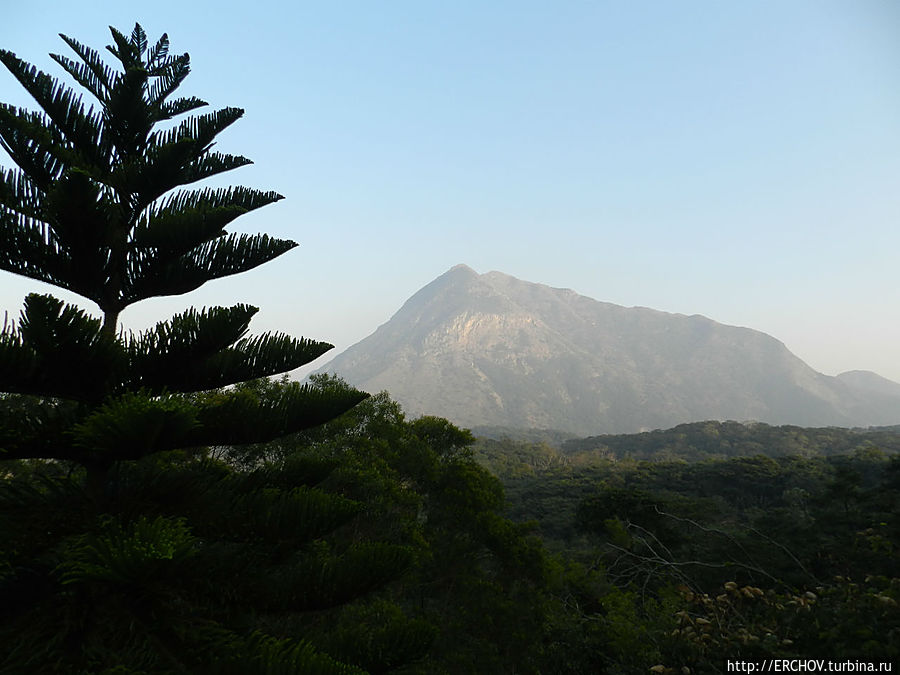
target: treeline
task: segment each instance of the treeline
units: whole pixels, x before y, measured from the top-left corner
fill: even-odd
[[[806,428],[788,425],[778,426],[756,423],[706,421],[683,424],[667,430],[657,430],[635,434],[603,435],[577,439],[560,439],[557,434],[533,440],[493,434],[479,437],[475,449],[479,461],[500,476],[528,475],[559,467],[581,468],[621,460],[667,461],[678,460],[693,462],[708,459],[720,459],[761,455],[772,457],[785,456],[814,456],[845,455],[865,449],[878,449],[888,454],[900,452],[900,430],[894,427],[866,429],[849,429],[836,427]]]
[[[900,452],[900,433],[891,428],[867,430],[834,427],[806,428],[789,425],[775,426],[757,422],[751,423],[705,421],[679,425],[671,429],[624,435],[607,435],[567,440],[562,445],[562,452],[577,462],[584,462],[593,457],[629,458],[645,460],[659,460],[680,459],[691,461],[707,458],[722,458],[759,455],[769,456],[792,455],[806,456],[847,454],[859,448],[876,447],[886,452]]]

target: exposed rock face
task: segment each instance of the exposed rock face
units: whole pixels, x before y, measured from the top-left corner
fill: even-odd
[[[723,325],[698,315],[688,316],[599,302],[567,290],[526,282],[495,271],[481,275],[459,264],[420,290],[385,324],[320,370],[339,374],[350,383],[368,391],[388,390],[411,415],[437,414],[465,426],[498,426],[557,429],[577,434],[626,433],[709,419],[755,420],[776,424],[863,426],[900,423],[900,386],[870,373],[850,373],[834,378],[815,372],[775,339],[759,331]]]

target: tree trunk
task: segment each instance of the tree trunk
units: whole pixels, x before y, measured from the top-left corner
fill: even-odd
[[[102,332],[111,337],[115,337],[116,333],[118,318],[119,314],[119,310],[104,310],[104,315],[102,327]]]

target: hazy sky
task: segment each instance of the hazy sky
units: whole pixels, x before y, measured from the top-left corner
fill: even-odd
[[[262,308],[253,330],[278,330],[332,342],[338,348],[319,363],[374,331],[416,290],[458,262],[576,291],[599,300],[695,315],[766,331],[824,374],[866,368],[900,381],[900,5],[893,0],[655,1],[614,2],[528,1],[256,2],[160,0],[148,3],[33,0],[2,7],[0,45],[55,76],[65,76],[47,52],[68,53],[60,32],[98,49],[110,42],[108,24],[127,32],[139,20],[151,41],[168,31],[173,51],[191,53],[193,72],[181,90],[219,106],[243,106],[247,116],[220,137],[219,150],[249,156],[256,165],[227,174],[227,182],[280,191],[288,199],[238,220],[236,230],[294,238],[302,247],[250,273],[214,282],[187,296],[145,302],[125,312],[125,324],[138,329],[190,306],[249,302]],[[24,294],[47,287],[0,272],[0,308],[18,314]],[[0,101],[31,105],[6,70],[0,73]]]

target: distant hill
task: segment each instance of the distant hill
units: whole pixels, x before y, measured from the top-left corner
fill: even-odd
[[[900,384],[880,376],[870,371],[855,370],[839,374],[837,377],[838,380],[856,389],[878,393],[893,397],[900,397]]]
[[[675,459],[691,461],[712,458],[726,458],[762,455],[771,457],[788,456],[818,456],[847,455],[868,449],[876,449],[887,455],[900,454],[900,435],[896,431],[880,430],[857,430],[833,427],[821,428],[804,428],[792,425],[772,426],[762,423],[713,422],[709,421],[681,424],[671,429],[623,435],[604,435],[578,439],[568,439],[562,443],[560,453],[569,458],[580,457],[582,461],[601,458],[620,459],[627,457],[638,460],[661,461]]]
[[[564,472],[576,473],[625,460],[656,463],[721,461],[731,459],[763,456],[773,458],[785,457],[804,458],[845,456],[874,461],[900,455],[900,430],[860,430],[835,427],[819,428],[804,428],[790,425],[772,426],[762,423],[747,423],[706,421],[682,424],[670,429],[632,434],[604,435],[578,439],[567,439],[557,446],[550,440],[479,436],[473,448],[476,461],[505,481],[546,474]]]
[[[482,274],[459,264],[414,294],[386,324],[327,364],[321,371],[339,374],[352,384],[369,391],[388,390],[411,415],[436,414],[464,426],[553,429],[581,436],[636,432],[704,420],[734,420],[810,426],[866,426],[900,424],[900,385],[873,374],[856,371],[833,377],[816,372],[775,339],[759,331],[724,325],[698,315],[688,316],[600,302],[568,290],[523,281],[496,271]]]

